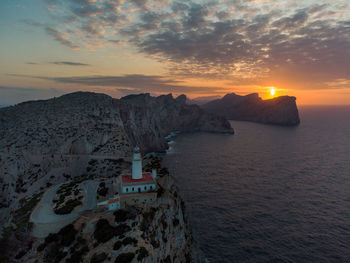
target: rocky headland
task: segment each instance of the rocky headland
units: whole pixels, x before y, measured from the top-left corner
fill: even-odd
[[[201,108],[211,113],[226,117],[226,118],[231,120],[250,121],[268,124],[291,126],[298,125],[300,121],[295,97],[286,96],[282,96],[266,100],[262,100],[257,93],[250,94],[245,96],[242,96],[232,93],[226,95],[220,99],[211,101],[205,104],[201,105]]]
[[[48,100],[32,101],[0,109],[0,222],[3,227],[1,235],[0,246],[1,262],[71,262],[124,262],[115,258],[122,254],[132,262],[201,262],[202,258],[199,251],[196,247],[184,211],[184,204],[179,196],[173,179],[159,163],[156,167],[162,177],[158,184],[158,189],[162,189],[154,206],[142,209],[127,209],[125,213],[133,213],[133,220],[126,222],[122,231],[114,226],[115,215],[103,215],[101,232],[109,230],[114,234],[107,241],[97,241],[99,235],[89,230],[87,219],[91,214],[81,217],[55,235],[42,240],[33,237],[31,233],[33,225],[28,221],[33,210],[37,206],[46,190],[58,184],[102,178],[113,178],[130,171],[132,150],[135,145],[139,145],[143,152],[164,151],[168,146],[166,136],[174,131],[184,132],[199,131],[227,133],[234,133],[227,119],[206,112],[195,105],[187,105],[185,95],[173,98],[171,94],[152,98],[149,94],[131,95],[118,100],[103,94],[84,92],[77,92]],[[79,210],[87,196],[82,196],[80,185],[71,188],[76,201],[73,205],[69,195],[56,196],[54,209],[57,214]],[[69,240],[65,240],[65,232],[75,233]],[[122,248],[123,254],[117,248]],[[98,192],[105,190],[99,188]]]

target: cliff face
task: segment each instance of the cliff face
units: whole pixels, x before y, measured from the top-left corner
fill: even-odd
[[[227,119],[249,121],[271,124],[291,126],[298,125],[300,121],[295,97],[283,96],[267,100],[262,100],[257,93],[241,96],[232,93],[226,95],[221,99],[209,102],[201,106],[205,111],[226,117]]]
[[[126,132],[136,144],[140,145],[142,149],[148,149],[154,151],[164,150],[166,143],[164,137],[172,131],[178,130],[182,132],[197,131],[233,133],[231,126],[225,118],[207,113],[201,109],[196,105],[186,105],[186,97],[182,95],[175,99],[170,94],[157,97],[152,97],[148,94],[124,96],[121,101],[127,103],[127,107],[123,109],[122,118]]]

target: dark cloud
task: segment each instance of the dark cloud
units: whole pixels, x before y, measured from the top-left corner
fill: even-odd
[[[117,76],[101,76],[57,77],[49,77],[29,75],[13,74],[6,74],[9,76],[17,77],[41,79],[54,81],[58,83],[71,84],[75,84],[87,86],[102,87],[115,87],[119,91],[125,94],[150,92],[155,93],[201,93],[210,91],[211,92],[216,93],[213,87],[201,86],[191,86],[185,85],[180,81],[174,80],[169,77],[153,75],[132,74]]]
[[[50,27],[46,27],[45,29],[48,35],[52,36],[55,40],[61,43],[61,44],[73,49],[75,49],[79,48],[79,46],[75,44],[74,43],[74,42],[65,37],[60,31],[54,28]]]
[[[90,86],[101,86],[116,87],[120,87],[119,91],[123,92],[138,93],[142,92],[167,93],[172,92],[177,93],[188,92],[205,91],[212,90],[212,87],[197,87],[182,85],[180,81],[176,81],[166,77],[162,76],[151,75],[133,74],[127,74],[129,75],[115,76],[96,76],[74,77],[68,77],[52,78],[50,79],[60,83],[80,84]]]
[[[76,66],[92,66],[89,64],[76,62],[64,61],[53,61],[55,62],[50,62],[51,64],[60,65]]]

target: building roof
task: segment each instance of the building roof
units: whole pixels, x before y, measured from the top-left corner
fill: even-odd
[[[141,179],[132,179],[132,175],[123,175],[122,178],[122,183],[125,184],[129,184],[146,183],[155,183],[155,182],[151,174],[149,173],[143,173]]]

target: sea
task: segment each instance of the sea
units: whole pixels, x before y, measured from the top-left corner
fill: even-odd
[[[163,162],[175,178],[186,205],[186,209],[197,243],[210,263],[249,262],[350,262],[350,107],[334,106],[305,106],[299,108],[301,123],[298,127],[284,127],[247,122],[231,121],[236,134],[230,135],[207,133],[189,133],[176,136]]]

